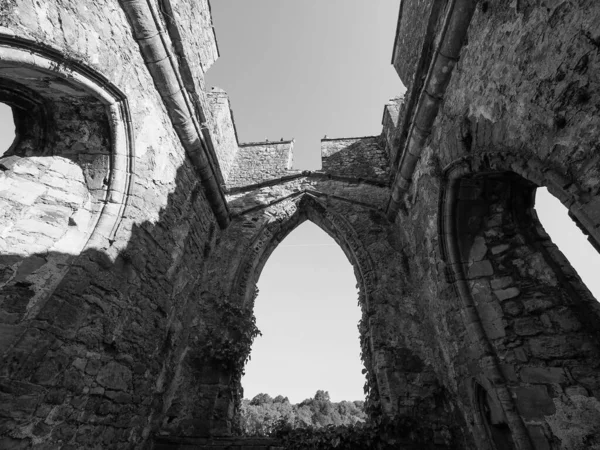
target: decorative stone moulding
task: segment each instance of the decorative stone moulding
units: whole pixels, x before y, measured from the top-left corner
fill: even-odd
[[[108,181],[101,209],[95,222],[90,227],[88,241],[82,246],[82,251],[91,247],[106,248],[114,239],[126,207],[131,185],[134,161],[133,133],[126,96],[101,75],[78,63],[67,59],[60,52],[27,40],[0,33],[0,78],[11,79],[16,82],[23,83],[16,75],[11,75],[11,69],[27,69],[39,75],[40,79],[57,79],[64,85],[73,87],[73,91],[93,98],[104,105],[110,128],[110,146],[111,150]]]
[[[119,249],[112,247],[127,207],[133,172],[133,135],[127,101],[124,95],[105,78],[81,64],[70,60],[55,50],[24,39],[0,34],[0,94],[17,112],[16,128],[21,128],[14,143],[1,160],[6,169],[0,180],[0,195],[9,207],[9,215],[4,217],[0,266],[10,275],[0,283],[0,289],[8,288],[23,279],[28,287],[21,300],[27,304],[24,319],[32,319],[52,294],[78,256],[90,249],[105,251],[108,257],[117,253]],[[80,114],[80,109],[88,114]]]

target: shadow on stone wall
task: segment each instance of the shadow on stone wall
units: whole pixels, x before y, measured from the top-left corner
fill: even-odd
[[[112,448],[128,448],[139,445],[160,427],[165,411],[171,407],[170,396],[179,381],[181,359],[186,351],[191,324],[198,325],[199,316],[195,314],[197,282],[204,268],[204,261],[216,240],[216,224],[195,175],[187,162],[177,172],[175,187],[156,222],[144,221],[133,223],[153,205],[152,191],[136,185],[134,196],[122,222],[118,239],[128,241],[115,257],[109,249],[87,249],[62,268],[66,273],[54,291],[32,305],[40,266],[49,260],[60,261],[72,256],[53,252],[35,253],[25,257],[5,251],[0,257],[2,278],[6,284],[2,288],[0,306],[0,448],[78,448],[95,447],[99,444]],[[210,416],[212,412],[208,404],[198,406],[207,408],[202,413]],[[206,370],[200,360],[192,370]]]

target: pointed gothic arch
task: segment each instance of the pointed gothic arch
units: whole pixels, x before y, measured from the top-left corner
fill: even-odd
[[[288,202],[289,208],[284,209],[284,214],[275,220],[269,222],[256,234],[239,266],[233,285],[234,289],[231,294],[230,300],[241,305],[246,305],[253,298],[257,281],[266,262],[279,243],[290,233],[304,221],[309,220],[318,226],[336,241],[340,246],[354,269],[359,286],[359,301],[368,309],[370,293],[376,280],[371,258],[350,224],[342,217],[326,206],[310,194],[306,193],[300,197]]]

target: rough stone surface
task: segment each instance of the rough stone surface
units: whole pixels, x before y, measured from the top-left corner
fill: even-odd
[[[240,368],[250,349],[236,347],[242,334],[232,318],[251,320],[257,280],[272,251],[298,224],[310,219],[333,237],[354,267],[359,290],[361,347],[368,384],[368,403],[380,414],[419,420],[435,443],[447,448],[481,449],[524,448],[574,450],[600,447],[600,306],[544,231],[533,209],[535,188],[545,185],[565,206],[593,244],[600,248],[600,114],[600,6],[592,0],[479,2],[435,120],[420,153],[402,159],[409,126],[422,104],[421,88],[444,30],[447,2],[424,1],[402,2],[393,59],[408,92],[384,106],[382,136],[322,140],[322,170],[301,173],[293,170],[292,141],[239,144],[226,93],[204,88],[204,74],[218,55],[207,1],[94,2],[9,0],[0,5],[0,100],[14,107],[18,136],[14,147],[0,158],[0,448],[75,449],[183,448],[185,444],[216,448],[216,437],[239,448],[265,448],[273,443],[233,439],[240,392]],[[385,215],[400,162],[412,159],[415,167],[393,223]],[[227,227],[217,220],[214,198],[226,199],[231,222]],[[139,37],[146,20],[156,20],[161,39]],[[186,119],[173,100],[184,93],[194,117]],[[155,66],[168,61],[176,81],[164,79]],[[192,131],[199,133],[192,150],[182,144]],[[171,81],[179,83],[168,97],[158,91]],[[207,173],[215,176],[217,189],[206,187]],[[132,13],[133,4],[149,9],[149,14]]]

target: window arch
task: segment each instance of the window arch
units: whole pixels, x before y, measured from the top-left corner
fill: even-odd
[[[317,226],[310,221],[306,221],[297,227],[279,244],[267,263],[259,281],[259,292],[254,307],[257,324],[263,335],[253,344],[252,359],[248,363],[242,386],[257,386],[250,392],[245,388],[245,396],[251,398],[260,392],[290,396],[294,403],[310,397],[319,389],[328,390],[333,397],[339,400],[359,400],[363,398],[364,377],[361,373],[363,367],[359,359],[359,346],[357,325],[360,319],[360,310],[356,305],[357,292],[355,287],[356,279],[351,266],[337,244]],[[294,390],[294,382],[289,380],[298,376],[295,372],[304,373],[302,385]],[[330,381],[335,374],[348,380],[342,386]],[[279,376],[264,370],[269,365]],[[335,347],[338,351],[327,353],[326,347]],[[337,321],[337,325],[328,326],[330,321]],[[339,371],[345,371],[346,377]]]
[[[10,44],[0,44],[0,101],[11,107],[14,119],[15,137],[10,148],[0,155],[3,176],[0,180],[0,199],[4,226],[0,239],[0,269],[5,275],[0,282],[0,288],[18,289],[19,320],[35,317],[64,275],[71,260],[90,245],[106,245],[122,216],[128,194],[131,151],[131,130],[123,117],[129,114],[124,95],[98,74],[89,68],[63,58],[57,59],[57,54],[32,42],[10,40]]]
[[[525,161],[512,154],[492,153],[457,162],[446,171],[448,181],[441,195],[440,232],[444,238],[443,255],[449,267],[447,280],[454,284],[465,311],[464,325],[473,342],[477,342],[480,367],[469,368],[472,377],[483,377],[493,384],[500,406],[504,412],[512,440],[518,445],[545,434],[551,437],[552,431],[547,427],[543,431],[529,423],[557,413],[550,393],[552,383],[584,392],[592,392],[598,388],[598,380],[588,380],[580,376],[568,381],[564,373],[565,367],[576,373],[594,369],[600,350],[597,344],[600,309],[587,290],[579,281],[570,265],[544,233],[534,210],[536,188],[545,184],[563,203],[572,204],[579,199],[572,194],[578,190],[562,176],[538,161]],[[531,409],[531,399],[528,395],[535,390],[536,410]],[[577,214],[585,216],[584,208],[579,204]],[[571,185],[568,192],[560,187]]]
[[[548,192],[547,188],[541,187],[536,189],[535,200],[535,207],[536,213],[544,229],[544,233],[548,233],[552,241],[568,260],[596,300],[600,300],[600,280],[597,276],[597,269],[600,265],[600,254],[593,246],[570,216],[568,211],[560,201]],[[562,256],[554,252],[557,259],[562,260]]]

